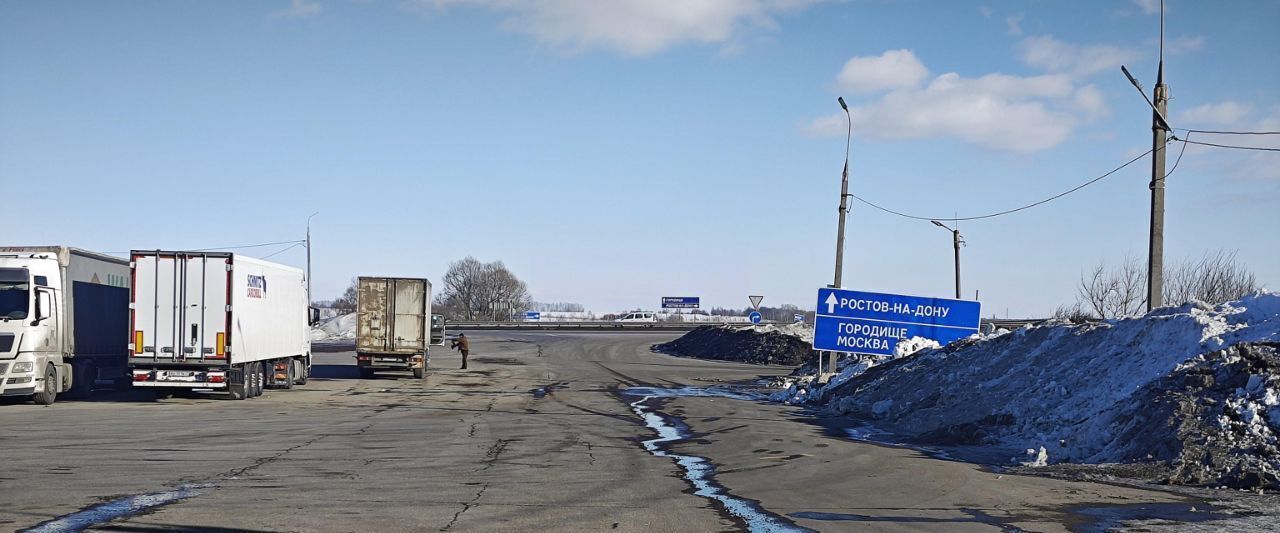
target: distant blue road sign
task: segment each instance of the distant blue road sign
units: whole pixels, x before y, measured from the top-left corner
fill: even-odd
[[[754,324],[759,324],[762,320],[762,315],[757,311],[753,311],[748,314],[749,320]]]
[[[793,314],[793,319],[795,323],[801,323],[805,321],[805,315],[803,314],[795,313],[797,314]]]
[[[892,355],[898,340],[920,337],[931,339],[943,344],[966,337],[978,331],[980,316],[980,302],[974,301],[876,293],[826,288],[820,288],[818,296],[813,347],[818,350],[884,355]]]
[[[532,311],[527,311],[524,315],[525,320],[535,321],[540,320],[540,312]]]
[[[696,309],[700,307],[700,297],[662,297],[662,308],[667,309]]]

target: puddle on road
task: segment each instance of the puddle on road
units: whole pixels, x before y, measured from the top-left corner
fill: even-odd
[[[756,399],[733,391],[721,390],[711,391],[690,387],[667,389],[643,387],[631,387],[620,391],[625,396],[640,397],[629,404],[634,412],[640,416],[648,426],[657,432],[658,438],[642,441],[645,449],[655,456],[674,459],[684,473],[684,478],[693,484],[696,495],[719,502],[728,513],[743,520],[749,532],[809,532],[814,531],[793,524],[780,516],[765,511],[756,502],[731,495],[714,481],[715,467],[708,460],[702,457],[678,454],[668,451],[667,446],[671,443],[691,438],[688,427],[675,418],[664,416],[647,403],[654,398],[682,396],[711,397],[722,397],[738,399]]]
[[[214,485],[208,484],[182,485],[173,490],[129,496],[94,505],[77,512],[53,519],[21,531],[25,533],[51,533],[78,532],[90,527],[141,514],[162,506],[201,495]]]
[[[1214,506],[1203,503],[1146,503],[1142,504],[1085,506],[1070,509],[1071,512],[1089,519],[1089,523],[1071,529],[1078,532],[1099,533],[1120,529],[1144,531],[1143,525],[1167,523],[1198,523],[1229,519],[1233,516],[1219,512]],[[1224,524],[1223,529],[1230,529]]]

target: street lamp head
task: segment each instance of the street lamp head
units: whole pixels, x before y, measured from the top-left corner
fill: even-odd
[[[838,102],[842,108],[843,110],[848,111],[848,109],[847,105],[843,99],[842,97],[838,97]]]
[[[945,228],[946,226],[940,222],[936,220],[931,220],[931,223],[939,227],[943,227]]]

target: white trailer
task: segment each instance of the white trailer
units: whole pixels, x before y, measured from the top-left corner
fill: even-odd
[[[123,384],[126,380],[129,274],[128,262],[123,259],[63,246],[0,247],[0,396],[31,396],[38,404],[52,404],[59,393],[80,397],[88,395],[100,380]]]
[[[431,283],[424,278],[362,277],[357,281],[357,332],[356,353],[357,365],[362,376],[367,378],[382,370],[409,370],[418,378],[424,378],[429,361],[429,347],[436,339],[433,334],[435,318],[431,312]],[[440,318],[439,342],[443,344],[443,318]]]
[[[224,390],[234,399],[245,399],[261,395],[265,387],[288,388],[306,383],[311,367],[309,308],[303,270],[231,253],[134,250],[131,255],[133,289],[130,303],[132,311],[129,365],[134,387],[152,387],[160,394],[198,389]]]

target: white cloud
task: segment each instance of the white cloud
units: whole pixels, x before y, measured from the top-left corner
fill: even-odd
[[[1020,24],[1024,17],[1021,13],[1015,16],[1008,16],[1005,20],[1007,27],[1007,34],[1013,36],[1018,36],[1024,34]]]
[[[635,56],[651,55],[680,44],[693,43],[732,45],[748,28],[776,28],[775,16],[804,9],[819,0],[618,0],[610,1],[588,0],[408,0],[405,4],[414,8],[447,9],[456,6],[472,6],[483,7],[505,15],[504,28],[530,35],[542,43],[574,50],[604,48]]]
[[[1053,74],[1025,77],[1002,74],[989,74],[976,78],[966,78],[954,73],[946,73],[935,78],[924,88],[900,88],[889,92],[876,101],[850,107],[854,133],[861,136],[883,139],[916,139],[938,137],[953,137],[975,145],[998,150],[1033,151],[1050,148],[1066,140],[1082,122],[1106,113],[1106,106],[1098,90],[1092,86],[1077,87],[1067,74]],[[814,135],[844,135],[844,115],[836,114],[814,119],[805,129]]]
[[[276,18],[308,18],[316,16],[323,10],[322,6],[317,2],[313,2],[305,0],[290,0],[290,5],[283,9],[271,13],[271,17]]]
[[[853,57],[845,63],[836,79],[836,84],[839,89],[863,93],[892,89],[917,87],[929,74],[927,68],[919,61],[911,50],[903,49],[887,51],[878,56]]]
[[[1088,75],[1110,69],[1114,69],[1141,56],[1138,51],[1111,45],[1082,45],[1060,41],[1048,35],[1024,38],[1017,46],[1022,61],[1027,65],[1052,72],[1065,72],[1077,75]]]
[[[1202,35],[1190,36],[1192,35],[1183,35],[1165,44],[1165,52],[1169,54],[1178,54],[1202,49],[1206,42],[1206,38]],[[1154,41],[1157,45],[1159,41]]]
[[[1145,14],[1158,14],[1160,11],[1161,0],[1133,0],[1133,3],[1141,9]]]
[[[988,6],[979,6],[978,10],[981,16],[985,18],[991,18],[993,13],[992,9]]]
[[[1232,126],[1241,125],[1252,111],[1252,106],[1233,101],[1223,101],[1192,107],[1178,114],[1173,125],[1180,127],[1185,124],[1193,128]]]

